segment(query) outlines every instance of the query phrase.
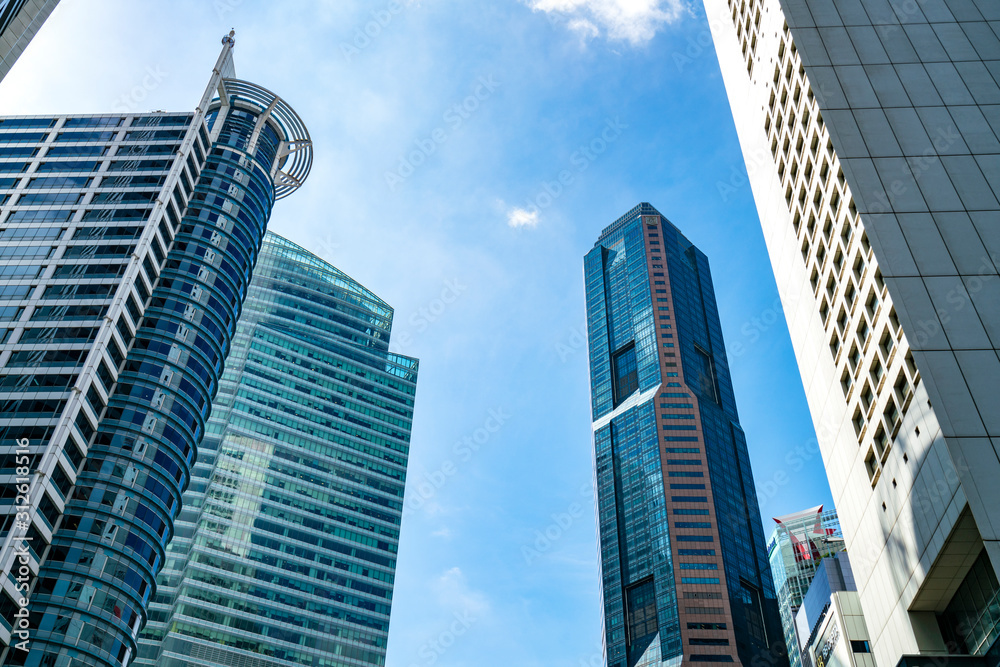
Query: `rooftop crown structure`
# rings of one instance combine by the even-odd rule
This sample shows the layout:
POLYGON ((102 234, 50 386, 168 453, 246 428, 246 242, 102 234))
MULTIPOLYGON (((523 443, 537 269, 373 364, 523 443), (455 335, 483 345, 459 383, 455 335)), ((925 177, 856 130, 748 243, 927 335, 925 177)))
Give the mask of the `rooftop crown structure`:
POLYGON ((0 337, 0 430, 4 455, 1 473, 24 489, 4 507, 6 534, 0 550, 0 640, 5 647, 3 664, 117 666, 133 662, 147 612, 194 464, 274 203, 301 187, 311 167, 312 145, 304 124, 284 100, 260 86, 234 78, 232 33, 226 39, 205 92, 194 112, 15 118, 0 118, 0 288, 3 331, 0 337))
POLYGON ((740 427, 708 259, 652 206, 643 202, 606 228, 585 260, 585 269, 606 659, 607 667, 646 667, 700 662, 786 665, 774 588, 768 563, 745 435, 740 427))

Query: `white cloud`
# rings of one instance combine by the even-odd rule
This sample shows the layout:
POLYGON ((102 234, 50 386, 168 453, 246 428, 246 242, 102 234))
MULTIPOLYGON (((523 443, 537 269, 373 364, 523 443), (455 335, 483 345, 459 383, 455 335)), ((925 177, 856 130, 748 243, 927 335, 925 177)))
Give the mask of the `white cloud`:
POLYGON ((456 566, 446 571, 433 581, 432 585, 438 601, 446 608, 465 610, 478 619, 487 614, 491 607, 489 599, 481 592, 470 587, 464 574, 460 568, 456 566))
POLYGON ((569 28, 587 38, 598 37, 602 27, 610 40, 626 41, 636 46, 651 40, 661 26, 676 22, 690 11, 685 0, 526 0, 531 9, 565 17, 569 28))
POLYGON ((600 36, 600 29, 592 22, 588 19, 584 18, 574 18, 569 21, 568 26, 570 30, 579 34, 584 41, 593 38, 600 36))
POLYGON ((511 227, 516 229, 521 228, 533 228, 537 226, 539 222, 539 214, 538 210, 530 211, 522 208, 514 207, 507 214, 507 224, 511 227))

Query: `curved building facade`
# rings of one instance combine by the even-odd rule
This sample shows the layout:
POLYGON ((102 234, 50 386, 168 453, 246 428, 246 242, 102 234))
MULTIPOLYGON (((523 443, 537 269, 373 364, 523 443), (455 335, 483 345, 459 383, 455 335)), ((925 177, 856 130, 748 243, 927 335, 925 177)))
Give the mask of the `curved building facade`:
POLYGON ((283 238, 269 233, 252 281, 193 476, 158 585, 137 664, 161 667, 200 665, 274 667, 296 665, 323 667, 384 664, 418 364, 388 351, 393 311, 387 304, 339 270, 283 238))
MULTIPOLYGON (((21 540, 35 548, 24 583, 26 613, 2 599, 0 612, 12 633, 5 664, 77 666, 128 665, 134 660, 149 604, 196 457, 275 200, 293 191, 308 173, 312 153, 307 131, 284 101, 264 89, 234 78, 229 36, 203 100, 194 114, 134 118, 54 119, 39 151, 53 160, 28 164, 24 173, 59 172, 52 184, 67 213, 60 239, 88 238, 96 242, 52 250, 89 260, 45 270, 43 276, 67 278, 52 285, 55 294, 75 293, 74 306, 26 305, 19 322, 51 310, 65 318, 102 293, 111 300, 80 315, 100 319, 100 325, 78 334, 82 372, 61 376, 73 384, 50 433, 37 432, 37 470, 27 486, 35 514, 44 516, 44 529, 32 524, 21 540), (125 259, 117 284, 94 281, 112 261, 125 259), (92 129, 76 133, 56 131, 75 124, 92 129), (28 638, 20 636, 21 616, 28 616, 28 638), (121 159, 61 160, 62 155, 75 158, 115 156, 121 159), (53 480, 55 501, 45 493, 45 479, 53 480)), ((57 388, 50 373, 39 371, 51 351, 55 365, 66 364, 58 349, 37 349, 39 343, 60 342, 62 327, 51 335, 26 325, 11 338, 33 359, 9 386, 57 388)), ((15 184, 15 204, 36 203, 39 178, 27 177, 15 184)), ((21 514, 13 513, 18 523, 5 541, 0 563, 12 564, 21 514)), ((19 207, 7 214, 7 222, 22 211, 43 219, 48 211, 19 207)), ((24 435, 24 429, 7 428, 8 437, 24 435)), ((35 231, 25 220, 22 237, 35 231)))

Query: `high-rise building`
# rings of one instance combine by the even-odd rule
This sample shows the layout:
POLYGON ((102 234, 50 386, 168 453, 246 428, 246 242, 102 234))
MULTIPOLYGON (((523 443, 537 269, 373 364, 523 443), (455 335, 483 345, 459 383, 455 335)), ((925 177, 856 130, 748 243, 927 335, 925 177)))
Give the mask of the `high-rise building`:
POLYGON ((844 551, 844 542, 835 510, 825 510, 821 506, 775 519, 776 526, 768 543, 768 553, 788 655, 790 667, 802 667, 799 652, 799 639, 796 632, 796 614, 821 562, 827 557, 844 551))
POLYGON ((418 361, 388 352, 393 311, 387 304, 339 270, 287 240, 268 233, 253 276, 192 477, 170 546, 135 664, 162 667, 251 665, 255 667, 384 665, 418 361))
POLYGON ((796 626, 802 665, 806 667, 876 667, 871 649, 871 643, 853 576, 847 552, 841 551, 819 562, 810 585, 796 614, 796 626))
POLYGON ((642 203, 605 229, 585 261, 585 270, 606 660, 607 667, 629 667, 704 662, 786 665, 777 608, 745 437, 739 423, 708 259, 651 205, 642 203))
POLYGON ((0 406, 3 544, 0 550, 0 638, 4 647, 3 665, 114 666, 131 664, 180 507, 243 302, 274 202, 296 190, 311 169, 311 141, 301 120, 281 98, 254 84, 233 78, 232 33, 226 39, 207 88, 194 113, 0 118, 0 406))
POLYGON ((999 657, 1000 609, 996 576, 1000 569, 1000 356, 1000 40, 997 35, 1000 6, 995 0, 704 0, 773 267, 878 664, 891 667, 914 656, 949 654, 999 657))
POLYGON ((60 0, 0 0, 0 81, 4 78, 33 37, 60 0))

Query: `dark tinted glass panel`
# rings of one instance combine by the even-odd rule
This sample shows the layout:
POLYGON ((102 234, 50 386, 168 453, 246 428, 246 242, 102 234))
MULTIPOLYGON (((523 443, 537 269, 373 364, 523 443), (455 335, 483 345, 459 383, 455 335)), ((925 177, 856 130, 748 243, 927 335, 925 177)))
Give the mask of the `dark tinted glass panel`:
POLYGON ((60 157, 99 156, 105 154, 108 148, 105 146, 81 145, 79 146, 56 146, 49 148, 46 157, 60 157))
POLYGON ((629 650, 630 658, 634 653, 639 654, 647 647, 649 642, 658 632, 657 616, 654 581, 651 579, 629 587, 626 592, 627 602, 627 621, 629 650))
POLYGON ((938 616, 939 625, 949 648, 955 647, 957 653, 964 654, 981 655, 987 651, 1000 633, 1000 586, 985 548, 956 592, 944 612, 938 616))
POLYGON ((24 223, 32 222, 36 223, 47 222, 64 222, 69 221, 73 214, 73 211, 69 209, 51 209, 47 210, 18 210, 13 212, 8 218, 5 224, 24 223))
POLYGON ((762 604, 759 589, 756 587, 741 579, 741 583, 744 595, 745 615, 747 627, 752 636, 762 642, 766 644, 766 635, 764 621, 762 615, 762 604))
POLYGON ((85 117, 71 118, 67 119, 63 127, 66 128, 80 128, 103 127, 114 127, 120 125, 123 119, 120 117, 113 116, 109 117, 85 117))
POLYGON ((26 205, 53 205, 76 204, 82 199, 82 195, 75 193, 46 193, 42 194, 30 194, 22 195, 17 204, 26 205))
POLYGON ((0 143, 35 143, 43 141, 47 137, 48 133, 43 133, 14 132, 10 133, 0 133, 0 143))
POLYGON ((55 119, 43 118, 10 118, 6 119, 0 119, 0 129, 23 128, 48 128, 55 125, 55 119))
POLYGON ((74 161, 58 161, 44 162, 40 164, 37 169, 37 173, 53 172, 74 171, 92 172, 97 170, 100 164, 98 161, 74 161))
POLYGON ((56 141, 109 141, 114 138, 114 132, 110 131, 101 132, 64 132, 57 134, 56 141))
POLYGON ((702 348, 695 347, 695 367, 693 372, 694 378, 688 378, 689 384, 693 387, 703 396, 717 403, 718 399, 714 369, 711 357, 702 348))
POLYGON ((627 348, 616 353, 613 360, 615 402, 616 406, 638 389, 638 377, 636 355, 634 345, 629 345, 627 348))
POLYGON ((190 121, 191 116, 183 116, 173 115, 171 116, 154 116, 138 117, 133 120, 132 127, 143 126, 185 125, 190 121))
POLYGON ((38 149, 34 147, 10 147, 4 146, 0 148, 0 157, 29 157, 33 156, 37 153, 38 149))

